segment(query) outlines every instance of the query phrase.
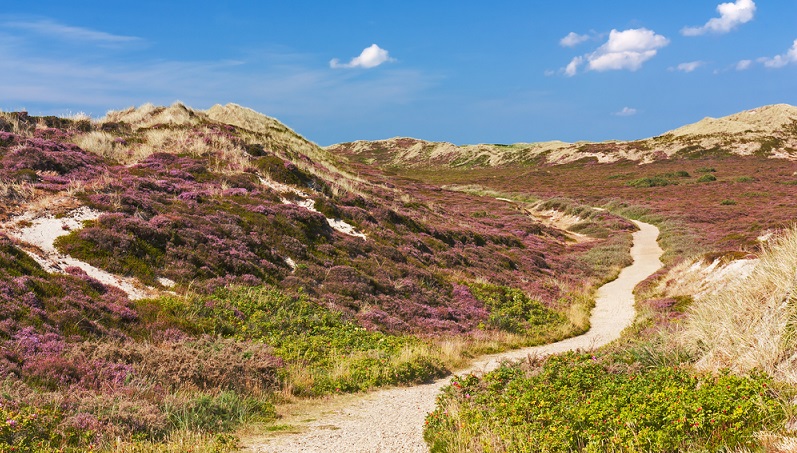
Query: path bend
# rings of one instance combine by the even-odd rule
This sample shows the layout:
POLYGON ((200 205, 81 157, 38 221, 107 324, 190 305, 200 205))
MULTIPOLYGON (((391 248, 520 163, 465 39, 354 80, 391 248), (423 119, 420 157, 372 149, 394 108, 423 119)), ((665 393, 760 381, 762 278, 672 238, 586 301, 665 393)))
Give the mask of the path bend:
MULTIPOLYGON (((245 449, 250 452, 358 453, 429 452, 422 434, 425 416, 435 408, 435 399, 441 388, 451 382, 449 377, 430 384, 381 390, 356 399, 352 403, 336 409, 304 425, 305 431, 298 434, 286 434, 261 440, 245 449)), ((621 332, 633 322, 635 316, 633 287, 663 266, 660 259, 663 252, 656 242, 660 231, 655 226, 634 220, 640 230, 633 234, 632 264, 622 270, 617 279, 598 288, 595 307, 591 315, 591 328, 585 334, 549 344, 480 357, 469 368, 456 372, 462 375, 474 371, 489 371, 496 368, 501 361, 525 358, 529 355, 548 355, 579 349, 590 349, 604 345, 620 337, 621 332)))

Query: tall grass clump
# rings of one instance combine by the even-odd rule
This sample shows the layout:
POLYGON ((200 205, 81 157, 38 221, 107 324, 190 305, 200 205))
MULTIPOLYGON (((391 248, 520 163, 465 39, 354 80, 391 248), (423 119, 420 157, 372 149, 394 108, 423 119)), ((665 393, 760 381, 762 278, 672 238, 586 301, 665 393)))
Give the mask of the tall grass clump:
POLYGON ((698 367, 711 370, 727 368, 737 372, 746 373, 754 369, 760 369, 783 381, 797 382, 797 295, 797 228, 792 227, 771 243, 764 251, 757 266, 749 277, 712 295, 708 295, 693 305, 681 336, 686 348, 696 356, 698 367))

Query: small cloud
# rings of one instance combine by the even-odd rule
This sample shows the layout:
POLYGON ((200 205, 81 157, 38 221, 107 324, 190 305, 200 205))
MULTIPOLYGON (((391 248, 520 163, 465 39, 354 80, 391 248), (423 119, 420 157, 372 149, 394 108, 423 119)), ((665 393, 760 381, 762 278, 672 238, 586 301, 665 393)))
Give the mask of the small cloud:
POLYGON ((589 64, 589 69, 598 71, 615 70, 626 70, 636 71, 647 61, 657 55, 657 50, 669 44, 669 40, 665 37, 645 28, 620 31, 612 30, 609 36, 609 40, 594 52, 588 56, 589 64))
POLYGON ((570 32, 569 34, 562 38, 559 42, 561 46, 566 47, 574 47, 590 39, 590 35, 581 35, 574 32, 570 32))
POLYGON ((628 107, 627 106, 625 107, 619 111, 614 113, 613 115, 623 117, 633 116, 637 114, 638 113, 637 109, 628 107))
POLYGON ((364 49, 359 56, 352 58, 349 63, 340 63, 339 59, 335 58, 330 61, 330 67, 335 69, 342 68, 363 68, 367 69, 376 67, 386 62, 395 61, 394 59, 390 58, 387 50, 381 48, 375 44, 372 45, 364 49))
POLYGON ((550 77, 556 75, 556 71, 549 69, 548 69, 544 71, 544 75, 547 77, 550 77))
POLYGON ((578 68, 583 62, 583 57, 578 56, 572 59, 570 63, 564 68, 564 73, 567 77, 571 77, 576 75, 578 68))
POLYGON ((741 60, 736 64, 735 69, 738 71, 743 71, 749 69, 753 63, 752 60, 741 60))
POLYGON ((645 28, 620 31, 612 29, 609 35, 608 41, 593 52, 573 59, 563 70, 564 74, 570 77, 576 74, 578 67, 586 61, 588 70, 600 71, 615 70, 626 70, 635 71, 641 68, 644 62, 648 61, 656 55, 659 49, 669 44, 669 39, 645 28))
POLYGON ((681 34, 685 36, 698 36, 709 32, 721 34, 730 32, 737 27, 752 20, 756 10, 756 6, 753 0, 736 0, 736 3, 721 3, 716 8, 720 15, 718 18, 711 18, 705 25, 698 27, 686 27, 681 30, 681 34))
POLYGON ((38 21, 16 21, 3 23, 3 27, 13 28, 30 31, 36 33, 74 41, 86 41, 110 44, 120 44, 141 41, 141 38, 130 36, 116 35, 100 31, 85 28, 66 25, 49 20, 40 20, 38 21))
POLYGON ((793 63, 797 63, 797 40, 795 40, 791 48, 787 52, 783 54, 777 55, 771 58, 765 57, 759 58, 758 61, 762 63, 765 67, 770 68, 781 68, 785 66, 793 63))
POLYGON ((692 62, 688 62, 682 63, 673 68, 673 67, 669 68, 670 72, 675 70, 684 72, 688 73, 692 72, 705 64, 705 62, 701 61, 694 61, 692 62))

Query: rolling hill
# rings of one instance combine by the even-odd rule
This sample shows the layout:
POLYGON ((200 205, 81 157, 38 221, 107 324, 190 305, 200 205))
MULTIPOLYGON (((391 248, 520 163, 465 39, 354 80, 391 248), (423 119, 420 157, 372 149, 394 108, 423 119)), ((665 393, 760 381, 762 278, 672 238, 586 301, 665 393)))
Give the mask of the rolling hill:
POLYGON ((609 163, 625 160, 647 163, 662 159, 693 156, 697 153, 725 153, 743 156, 754 155, 792 160, 797 159, 797 107, 785 104, 777 104, 754 109, 721 118, 706 118, 696 123, 678 128, 655 137, 632 141, 581 142, 569 143, 558 141, 504 145, 492 144, 464 145, 460 146, 443 142, 430 142, 409 138, 397 138, 375 141, 362 141, 333 145, 327 148, 332 153, 352 156, 362 162, 389 166, 410 167, 433 165, 468 168, 519 165, 564 164, 586 159, 602 163, 609 163))

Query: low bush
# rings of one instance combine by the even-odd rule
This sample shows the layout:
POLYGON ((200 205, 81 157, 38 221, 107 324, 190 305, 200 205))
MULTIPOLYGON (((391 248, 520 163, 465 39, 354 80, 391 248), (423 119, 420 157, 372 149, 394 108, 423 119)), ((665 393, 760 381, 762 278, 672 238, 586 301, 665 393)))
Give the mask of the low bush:
POLYGON ((565 316, 546 307, 539 302, 532 299, 520 290, 488 284, 471 284, 469 286, 475 297, 483 302, 488 309, 490 313, 486 323, 489 327, 513 333, 531 335, 538 334, 541 326, 545 331, 554 326, 566 324, 567 320, 565 316))
POLYGON ((628 182, 627 185, 633 187, 641 188, 658 187, 662 187, 670 185, 676 183, 664 177, 658 176, 654 176, 652 177, 645 177, 633 180, 628 182))
POLYGON ((771 379, 757 373, 749 377, 739 377, 724 373, 713 375, 694 374, 685 368, 659 367, 642 370, 619 367, 611 361, 602 364, 602 359, 585 354, 569 353, 533 363, 526 367, 505 365, 481 377, 471 375, 455 378, 438 399, 436 410, 426 418, 425 437, 433 452, 456 451, 573 452, 640 451, 670 452, 681 451, 724 451, 728 448, 752 447, 757 443, 753 434, 763 429, 776 429, 785 417, 784 409, 772 388, 771 379))
POLYGON ((697 182, 700 183, 712 182, 717 180, 717 178, 713 175, 709 173, 707 173, 698 178, 697 182))

